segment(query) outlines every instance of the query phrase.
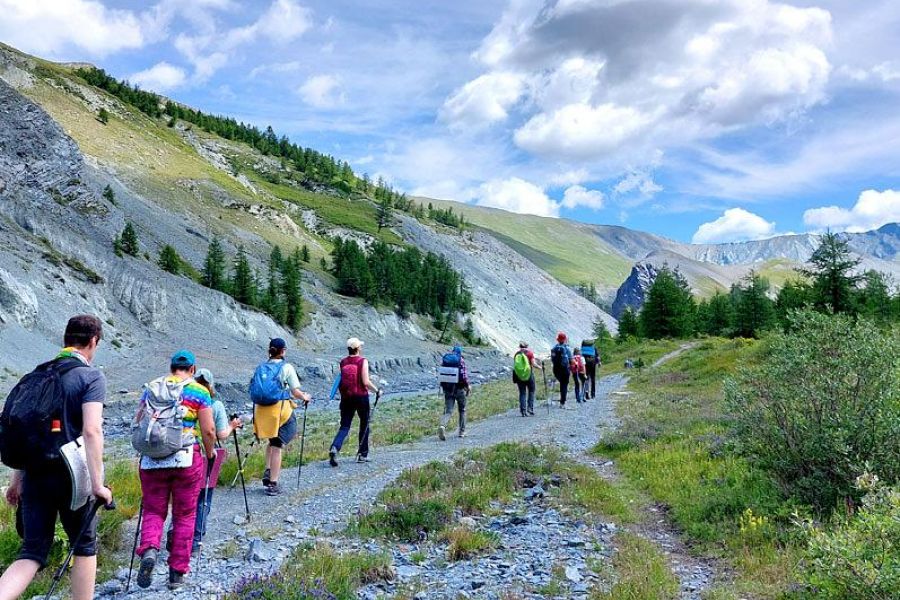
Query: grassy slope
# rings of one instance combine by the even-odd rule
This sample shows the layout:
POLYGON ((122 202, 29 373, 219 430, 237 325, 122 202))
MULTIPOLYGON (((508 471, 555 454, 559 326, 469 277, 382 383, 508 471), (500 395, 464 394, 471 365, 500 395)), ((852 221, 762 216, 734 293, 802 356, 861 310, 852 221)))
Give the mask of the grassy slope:
POLYGON ((440 207, 453 207, 455 211, 462 212, 470 223, 488 230, 566 285, 574 286, 584 282, 594 282, 599 288, 615 290, 628 276, 633 262, 617 252, 592 232, 589 226, 564 219, 547 218, 528 215, 516 215, 503 211, 451 202, 425 199, 425 203, 431 202, 440 207))
POLYGON ((724 558, 734 569, 733 581, 721 584, 708 595, 712 598, 776 598, 789 587, 797 559, 797 548, 788 541, 789 516, 793 508, 782 497, 771 479, 735 454, 728 438, 722 395, 722 380, 741 364, 755 360, 760 344, 741 340, 714 340, 701 341, 697 348, 656 369, 644 371, 633 378, 629 388, 632 394, 618 403, 617 412, 622 421, 619 432, 598 446, 597 452, 614 458, 629 482, 649 494, 653 500, 667 507, 669 516, 702 553, 724 558))

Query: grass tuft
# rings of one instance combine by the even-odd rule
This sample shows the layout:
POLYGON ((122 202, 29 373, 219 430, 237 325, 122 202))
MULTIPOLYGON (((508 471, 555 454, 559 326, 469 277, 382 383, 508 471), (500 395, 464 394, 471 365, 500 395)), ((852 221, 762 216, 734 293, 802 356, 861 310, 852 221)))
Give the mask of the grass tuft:
POLYGON ((616 536, 617 551, 613 558, 613 567, 615 571, 615 581, 609 591, 595 591, 591 596, 591 600, 667 600, 676 598, 679 591, 679 581, 670 569, 664 555, 654 543, 630 533, 623 533, 616 536))

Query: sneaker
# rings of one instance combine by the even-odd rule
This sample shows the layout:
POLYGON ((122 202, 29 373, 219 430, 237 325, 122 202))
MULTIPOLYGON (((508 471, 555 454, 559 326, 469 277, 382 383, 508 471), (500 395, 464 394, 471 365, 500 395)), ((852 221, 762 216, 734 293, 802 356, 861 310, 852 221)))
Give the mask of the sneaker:
POLYGON ((459 438, 463 438, 467 437, 468 434, 464 431, 461 431, 458 436, 459 438))
POLYGON ((138 586, 145 589, 151 586, 153 573, 156 563, 158 551, 153 548, 148 548, 141 557, 136 581, 138 586))
POLYGON ((184 581, 184 574, 169 568, 168 586, 167 586, 169 590, 174 590, 179 589, 183 585, 184 581))
POLYGON ((337 454, 337 450, 335 448, 331 448, 329 452, 329 463, 331 467, 337 467, 338 463, 336 459, 337 454))
POLYGON ((282 494, 282 490, 280 486, 279 486, 277 482, 271 482, 269 486, 266 488, 265 492, 267 496, 277 496, 282 494))
POLYGON ((524 411, 521 411, 521 415, 522 417, 526 417, 527 415, 526 411, 522 410, 524 411))
POLYGON ((527 414, 530 416, 535 416, 535 414, 534 410, 529 410, 527 414))
POLYGON ((266 468, 263 473, 262 480, 262 485, 265 487, 269 487, 272 483, 270 479, 271 472, 269 468, 266 468))
POLYGON ((446 439, 446 431, 445 426, 441 425, 439 428, 438 432, 438 436, 441 441, 445 441, 446 439))
POLYGON ((367 456, 363 456, 361 454, 357 456, 357 463, 366 463, 370 462, 370 460, 367 456))

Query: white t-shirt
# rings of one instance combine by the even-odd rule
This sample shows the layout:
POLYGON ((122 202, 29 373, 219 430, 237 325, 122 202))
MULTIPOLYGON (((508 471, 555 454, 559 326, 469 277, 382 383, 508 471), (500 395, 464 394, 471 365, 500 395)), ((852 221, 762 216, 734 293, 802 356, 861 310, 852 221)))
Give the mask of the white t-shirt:
POLYGON ((284 388, 290 390, 298 389, 301 387, 299 377, 294 366, 291 364, 283 361, 283 359, 274 359, 269 362, 285 362, 279 374, 279 380, 284 388))

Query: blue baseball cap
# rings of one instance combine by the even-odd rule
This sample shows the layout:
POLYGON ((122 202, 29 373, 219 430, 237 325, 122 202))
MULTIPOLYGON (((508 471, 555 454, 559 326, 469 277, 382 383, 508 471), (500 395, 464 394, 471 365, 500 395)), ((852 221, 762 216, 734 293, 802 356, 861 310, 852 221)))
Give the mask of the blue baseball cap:
POLYGON ((172 369, 186 369, 195 365, 196 360, 194 354, 188 350, 182 349, 173 354, 170 365, 172 369))
POLYGON ((281 350, 286 348, 286 343, 284 339, 280 338, 274 338, 270 340, 269 347, 277 350, 281 350))
POLYGON ((461 355, 462 353, 462 347, 457 345, 452 348, 452 352, 458 355, 461 355))

